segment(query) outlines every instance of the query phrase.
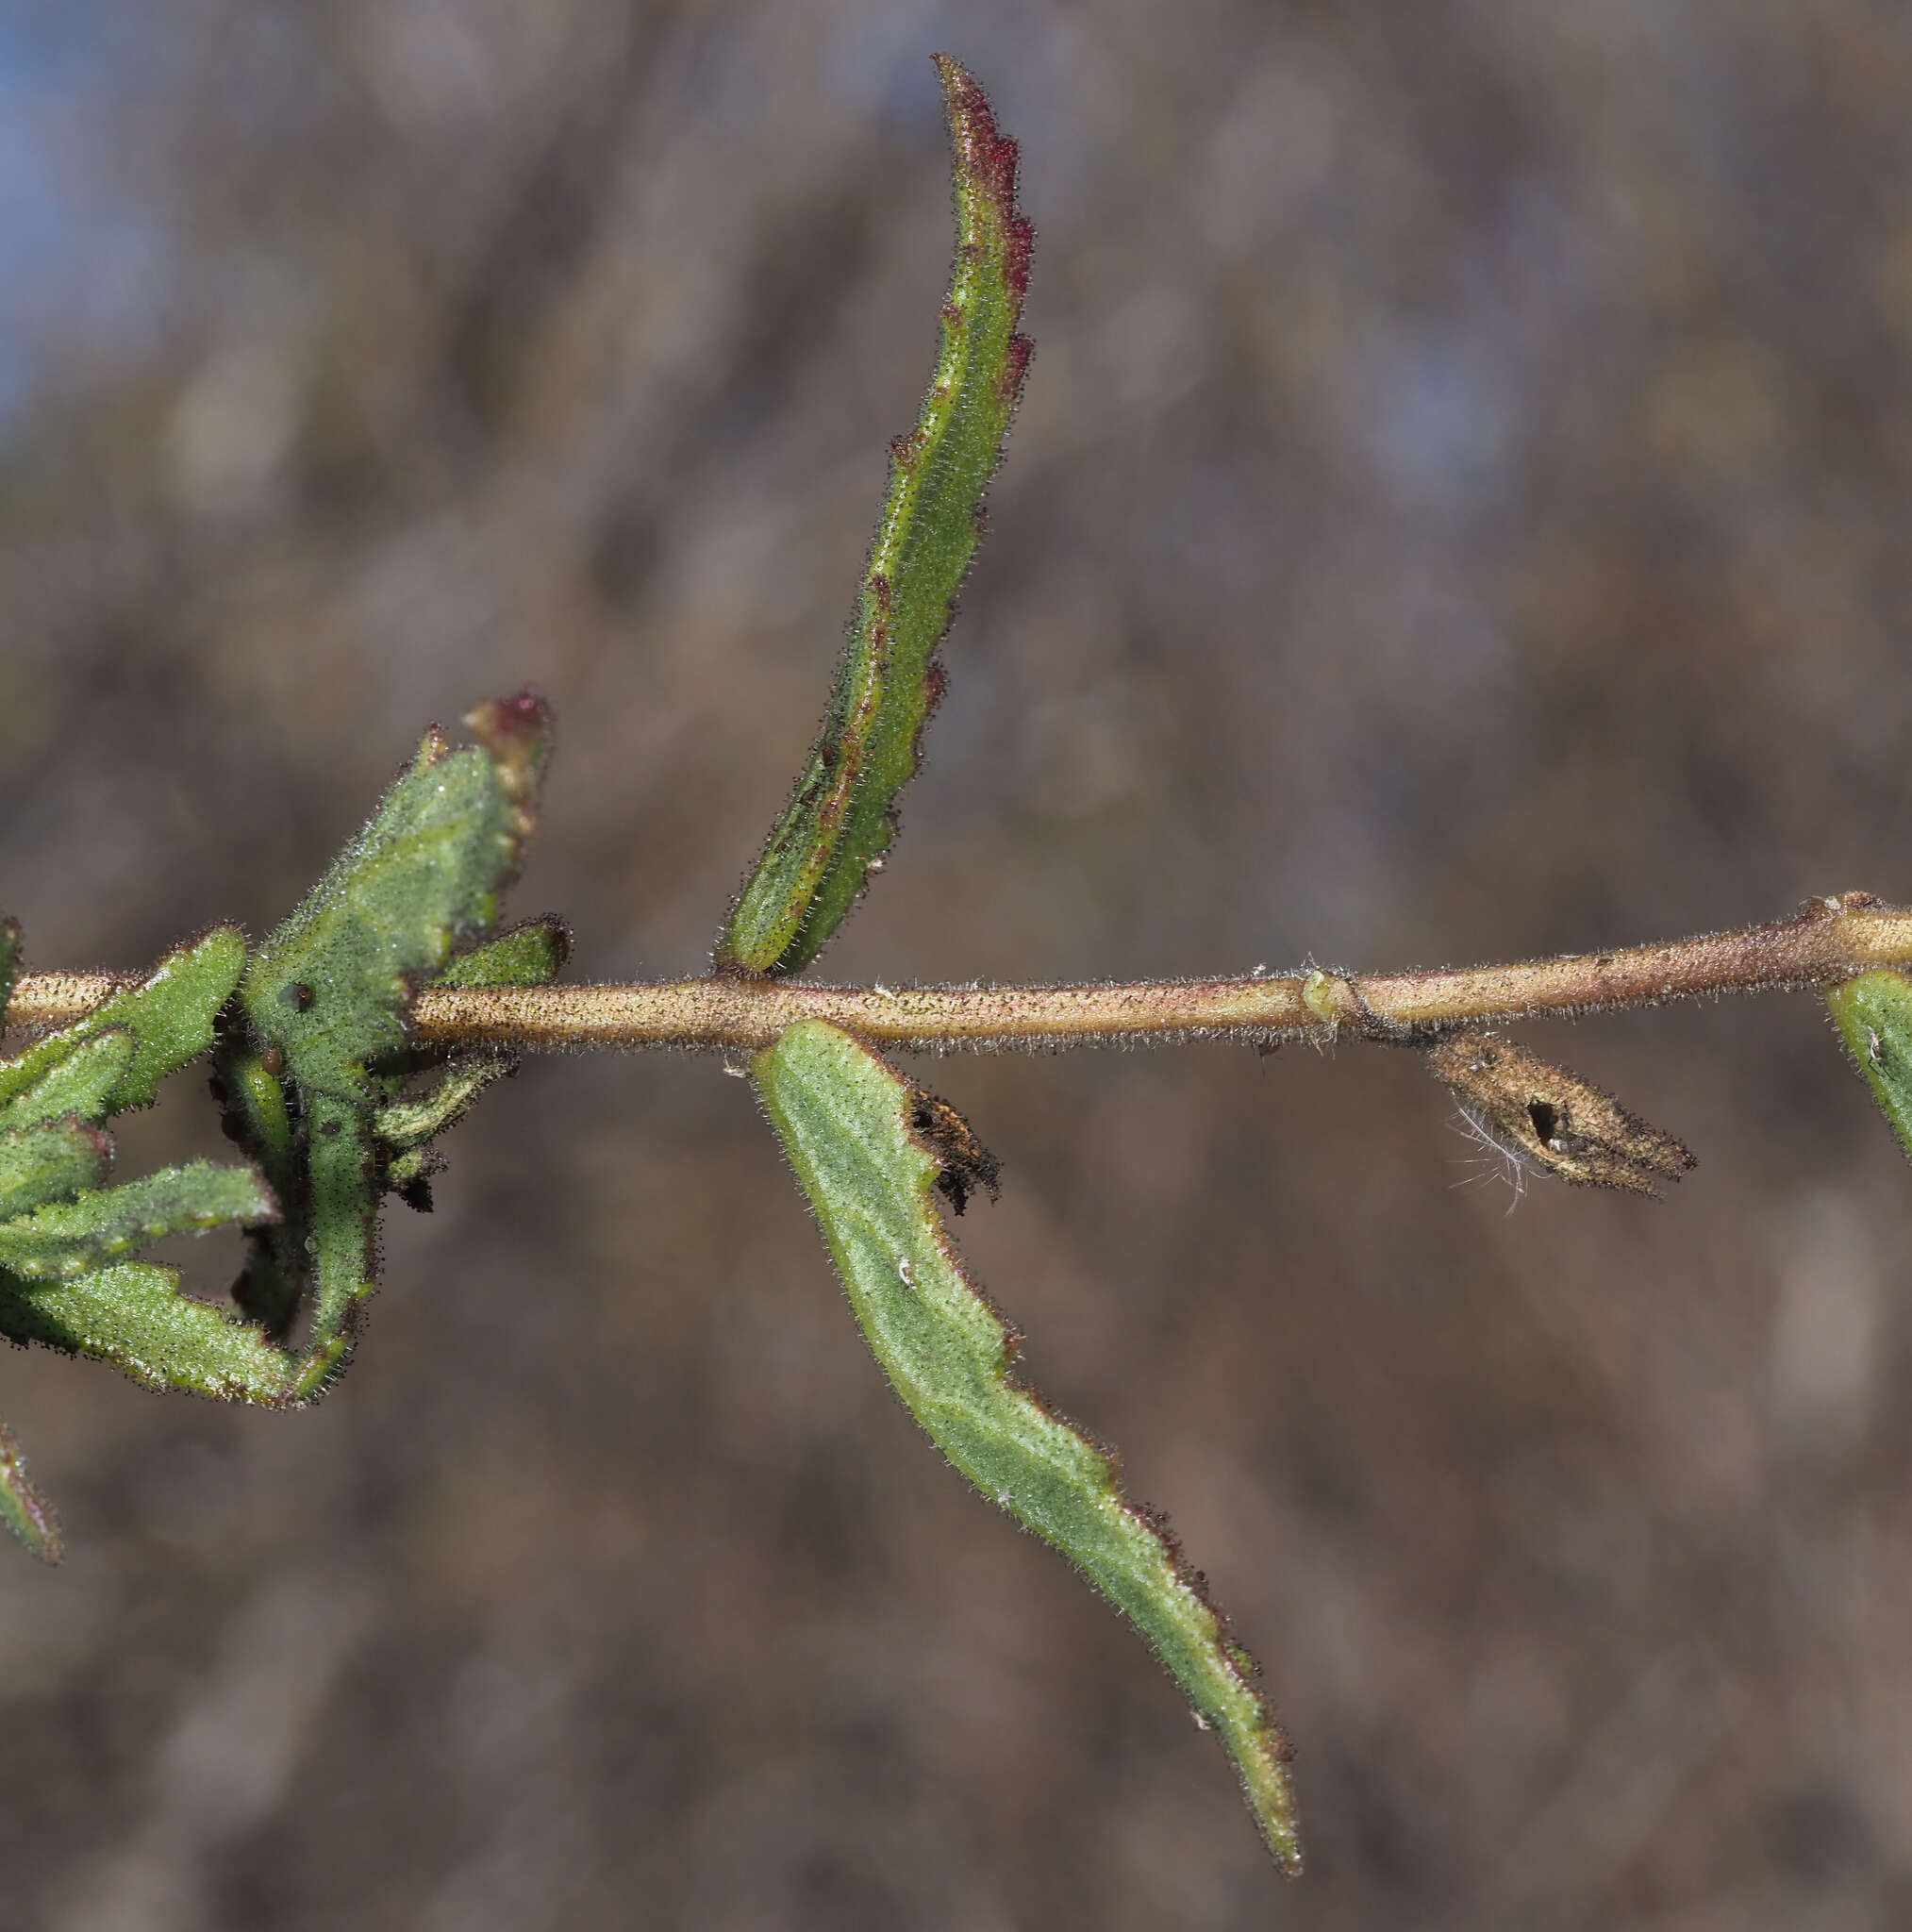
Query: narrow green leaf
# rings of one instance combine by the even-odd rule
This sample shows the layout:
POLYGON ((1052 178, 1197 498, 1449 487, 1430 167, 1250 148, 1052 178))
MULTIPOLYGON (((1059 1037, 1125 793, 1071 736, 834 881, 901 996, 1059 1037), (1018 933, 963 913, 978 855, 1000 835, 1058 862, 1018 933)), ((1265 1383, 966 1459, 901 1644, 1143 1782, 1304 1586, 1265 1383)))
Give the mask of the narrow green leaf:
POLYGON ((275 1406, 293 1400, 296 1365, 257 1328, 232 1320, 217 1308, 179 1293, 176 1270, 130 1261, 72 1281, 34 1284, 0 1271, 0 1330, 18 1341, 37 1343, 109 1361, 144 1386, 275 1406))
POLYGON ((154 1173, 122 1186, 87 1191, 72 1199, 53 1202, 0 1225, 0 1266, 27 1280, 71 1279, 91 1272, 157 1240, 229 1224, 263 1222, 276 1217, 276 1206, 255 1169, 197 1161, 154 1173))
POLYGON ((379 1196, 369 1124, 362 1108, 322 1093, 311 1100, 308 1205, 313 1291, 310 1351, 327 1363, 324 1380, 346 1362, 376 1280, 376 1214, 379 1196))
POLYGON ((915 428, 892 443, 889 490, 819 741, 732 913, 717 955, 719 967, 789 974, 810 962, 842 922, 894 837, 894 801, 917 768, 919 737, 940 692, 943 672, 934 660, 977 544, 982 500, 1023 385, 1031 345, 1017 333, 1034 232, 1015 206, 1017 143, 1000 134, 981 87, 956 61, 938 56, 953 148, 957 250, 943 316, 939 357, 915 428))
MULTIPOLYGON (((12 1102, 70 1056, 76 1045, 116 1029, 125 1029, 135 1048, 125 1073, 104 1098, 99 1110, 109 1113, 152 1103, 161 1079, 211 1046, 214 1019, 234 990, 245 961, 244 939, 237 926, 220 926, 167 954, 143 982, 116 994, 72 1025, 40 1040, 12 1060, 0 1061, 0 1103, 12 1102)), ((0 1115, 0 1124, 20 1125, 27 1123, 0 1115)))
POLYGON ((69 1117, 0 1134, 0 1223, 30 1211, 49 1202, 101 1186, 110 1168, 113 1145, 105 1131, 69 1117))
POLYGON ((571 935, 564 922, 553 915, 512 926, 489 942, 453 959, 433 984, 453 987, 511 987, 545 984, 556 978, 570 956, 571 935))
POLYGON ((1294 1873, 1301 1857, 1283 1740, 1255 1686, 1256 1665, 1236 1642, 1159 1517, 1122 1497, 1113 1458, 1011 1376, 1018 1341, 964 1271, 929 1198, 949 1160, 915 1130, 923 1096, 856 1039, 823 1022, 803 1022, 753 1062, 759 1093, 821 1226, 864 1335, 902 1400, 953 1465, 1027 1528, 1060 1550, 1139 1629, 1189 1700, 1200 1723, 1217 1733, 1234 1761, 1256 1824, 1278 1864, 1294 1873))
POLYGON ((61 1560, 62 1549, 58 1518, 29 1480, 16 1442, 5 1426, 0 1424, 0 1520, 34 1555, 51 1565, 61 1560))
POLYGON ((0 1129, 11 1131, 67 1116, 91 1122, 106 1116, 112 1099, 126 1079, 138 1049, 132 1031, 120 1026, 84 1039, 64 1041, 59 1054, 50 1057, 35 1081, 0 1108, 0 1129))
POLYGON ((1830 990, 1825 996, 1827 1008, 1857 1068, 1908 1156, 1912 1158, 1912 978, 1895 970, 1873 971, 1830 990))
POLYGON ((276 1187, 282 1177, 289 1177, 294 1155, 294 1131, 284 1084, 264 1056, 241 1049, 228 1054, 223 1045, 218 1065, 216 1094, 225 1114, 230 1135, 260 1156, 269 1181, 276 1187))
MULTIPOLYGON (((374 1134, 390 1154, 383 1174, 384 1190, 399 1193, 414 1207, 429 1208, 430 1196, 424 1185, 443 1164, 426 1144, 457 1124, 487 1087, 517 1072, 517 1058, 493 1052, 450 1058, 431 1089, 387 1105, 374 1118, 374 1134)), ((432 985, 439 987, 518 987, 546 984, 556 978, 569 956, 570 931, 562 920, 548 916, 515 926, 492 941, 455 958, 432 985)))
POLYGON ((447 1130, 459 1120, 487 1087, 515 1072, 515 1062, 508 1058, 470 1058, 456 1061, 432 1091, 417 1099, 394 1103, 380 1109, 374 1118, 373 1129, 379 1141, 401 1153, 447 1130))

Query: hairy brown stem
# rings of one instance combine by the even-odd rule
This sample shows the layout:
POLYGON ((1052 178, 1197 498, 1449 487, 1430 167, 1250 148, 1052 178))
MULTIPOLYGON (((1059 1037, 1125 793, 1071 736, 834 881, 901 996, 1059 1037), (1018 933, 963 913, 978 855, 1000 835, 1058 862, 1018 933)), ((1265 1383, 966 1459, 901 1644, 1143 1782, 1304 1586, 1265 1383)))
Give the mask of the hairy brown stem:
MULTIPOLYGON (((650 984, 424 990, 410 1015, 420 1043, 555 1049, 606 1046, 760 1050, 799 1019, 825 1018, 870 1041, 906 1048, 1059 1046, 1217 1037, 1268 1043, 1349 1037, 1400 1044, 1424 1043, 1446 1033, 1527 1016, 1614 1010, 1704 995, 1837 983, 1876 967, 1912 964, 1912 909, 1885 907, 1870 893, 1810 901, 1797 917, 1744 929, 1643 946, 1494 966, 1353 976, 1331 972, 1202 980, 1042 987, 848 988, 739 974, 650 984)), ((41 974, 22 977, 7 1012, 8 1024, 41 1028, 71 1022, 132 980, 125 974, 41 974)))

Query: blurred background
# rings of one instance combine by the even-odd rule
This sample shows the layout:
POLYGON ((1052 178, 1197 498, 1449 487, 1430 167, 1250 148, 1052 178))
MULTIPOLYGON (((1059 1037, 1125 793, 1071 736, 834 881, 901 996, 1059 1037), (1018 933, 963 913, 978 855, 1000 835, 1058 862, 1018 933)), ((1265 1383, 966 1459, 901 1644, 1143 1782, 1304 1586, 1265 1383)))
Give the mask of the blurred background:
MULTIPOLYGON (((11 0, 0 15, 0 885, 37 967, 132 966, 220 916, 267 931, 364 816, 424 724, 530 681, 556 704, 561 748, 517 910, 569 915, 583 977, 694 974, 809 741, 885 474, 930 365, 950 234, 934 48, 971 63, 1023 144, 1037 355, 900 846, 821 974, 889 982, 1457 963, 1734 925, 1848 887, 1912 898, 1912 14, 1899 0, 1189 1, 971 0, 11 0)), ((0 1403, 68 1526, 63 1571, 0 1551, 0 1917, 45 1928, 1031 1927, 1888 1927, 1912 1921, 1912 1468, 1911 1175, 1807 996, 1525 1029, 1701 1155, 1667 1207, 1535 1184, 1516 1209, 1408 1055, 1225 1049, 917 1063, 1004 1159, 1006 1196, 960 1230, 1049 1395, 1125 1450, 1131 1491, 1166 1509, 1257 1655, 1296 1750, 1311 1871, 1288 1888, 1268 1868, 1224 1763, 1140 1645, 1072 1575, 939 1465, 870 1361, 748 1091, 707 1057, 534 1060, 454 1139, 433 1217, 391 1216, 388 1282, 353 1375, 318 1411, 286 1418, 167 1398, 48 1354, 0 1357, 0 1403)), ((122 1137, 125 1171, 222 1143, 193 1075, 122 1137)), ((208 1241, 190 1263, 217 1294, 237 1253, 208 1241)))

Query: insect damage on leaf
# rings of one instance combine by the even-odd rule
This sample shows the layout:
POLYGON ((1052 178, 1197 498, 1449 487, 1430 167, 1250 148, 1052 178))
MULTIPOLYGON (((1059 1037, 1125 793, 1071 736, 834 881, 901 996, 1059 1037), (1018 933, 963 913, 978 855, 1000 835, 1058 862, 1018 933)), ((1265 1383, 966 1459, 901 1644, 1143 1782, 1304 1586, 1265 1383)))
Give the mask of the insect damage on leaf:
POLYGON ((984 1191, 993 1204, 1000 1196, 1001 1161, 978 1140, 966 1119, 953 1106, 919 1088, 912 1089, 909 1123, 912 1131, 939 1167, 935 1185, 951 1202, 955 1213, 961 1216, 973 1192, 984 1191))
POLYGON ((982 502, 1021 391, 1032 346, 1018 331, 1034 232, 1016 206, 1017 143, 1001 134, 981 87, 956 61, 939 56, 953 156, 957 249, 942 319, 940 353, 915 428, 892 441, 889 489, 819 740, 735 906, 716 954, 720 969, 790 974, 808 964, 836 931, 880 864, 895 831, 895 800, 917 768, 920 737, 941 691, 942 673, 934 657, 955 616, 955 601, 978 542, 982 502))
POLYGON ((1019 1340, 966 1273, 929 1199, 940 1176, 951 1172, 948 1108, 921 1128, 924 1096, 861 1042, 823 1021, 795 1024, 752 1062, 758 1093, 821 1226, 862 1332, 898 1395, 949 1460, 986 1496, 1062 1553, 1135 1624, 1233 1759, 1256 1824, 1278 1864, 1296 1873, 1301 1851, 1287 1768, 1288 1747, 1255 1685, 1258 1673, 1157 1516, 1122 1494, 1115 1458, 1013 1376, 1019 1340))
POLYGON ((1607 1187, 1659 1198, 1656 1181, 1676 1181, 1697 1163, 1684 1144, 1648 1124, 1598 1087, 1505 1040, 1469 1033, 1424 1049, 1428 1068, 1451 1090, 1470 1124, 1520 1166, 1579 1185, 1607 1187))

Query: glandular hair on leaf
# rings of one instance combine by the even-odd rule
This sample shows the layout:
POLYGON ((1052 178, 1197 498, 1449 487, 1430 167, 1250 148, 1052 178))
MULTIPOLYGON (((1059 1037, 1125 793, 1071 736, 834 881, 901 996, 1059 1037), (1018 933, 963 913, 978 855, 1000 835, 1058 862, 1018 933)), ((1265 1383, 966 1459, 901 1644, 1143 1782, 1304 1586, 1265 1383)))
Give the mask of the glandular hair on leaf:
POLYGON ((1428 1067, 1454 1093, 1470 1124, 1526 1170, 1553 1174, 1574 1185, 1607 1187, 1658 1198, 1657 1181, 1676 1181, 1695 1165, 1695 1158, 1680 1141, 1645 1123, 1607 1092, 1568 1070, 1546 1061, 1509 1040, 1469 1033, 1424 1049, 1428 1067))

